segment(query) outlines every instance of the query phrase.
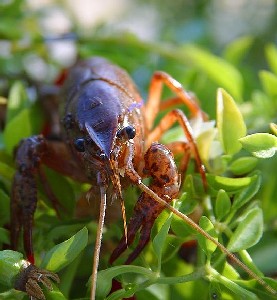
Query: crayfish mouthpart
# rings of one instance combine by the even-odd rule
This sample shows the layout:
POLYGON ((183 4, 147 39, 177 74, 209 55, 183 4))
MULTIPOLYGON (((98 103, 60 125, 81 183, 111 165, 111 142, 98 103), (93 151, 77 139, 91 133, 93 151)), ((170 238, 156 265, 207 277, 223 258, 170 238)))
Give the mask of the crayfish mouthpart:
POLYGON ((24 267, 18 276, 13 287, 17 290, 25 292, 30 296, 40 300, 44 300, 46 299, 43 293, 42 289, 39 285, 39 283, 41 283, 49 290, 53 290, 51 280, 52 280, 58 283, 60 282, 58 275, 49 271, 37 268, 35 265, 31 264, 27 265, 29 266, 24 267))

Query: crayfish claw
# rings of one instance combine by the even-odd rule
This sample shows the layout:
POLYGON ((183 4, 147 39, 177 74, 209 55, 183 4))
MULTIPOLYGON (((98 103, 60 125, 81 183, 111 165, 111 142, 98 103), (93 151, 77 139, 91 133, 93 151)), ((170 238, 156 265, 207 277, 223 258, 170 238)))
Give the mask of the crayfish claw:
POLYGON ((59 283, 59 279, 58 275, 49 271, 37 268, 37 267, 32 264, 30 264, 30 265, 22 270, 17 279, 15 283, 15 289, 25 292, 34 299, 44 300, 46 299, 40 286, 39 283, 42 283, 48 290, 52 290, 52 284, 51 280, 56 282, 59 283))

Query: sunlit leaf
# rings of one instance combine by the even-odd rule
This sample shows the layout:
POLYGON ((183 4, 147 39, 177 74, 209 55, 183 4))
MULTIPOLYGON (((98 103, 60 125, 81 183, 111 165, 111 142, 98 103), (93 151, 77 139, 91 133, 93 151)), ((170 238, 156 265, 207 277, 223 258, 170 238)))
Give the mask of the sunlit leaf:
POLYGON ((184 52, 191 60, 194 65, 200 70, 208 75, 211 79, 215 81, 218 86, 221 86, 227 90, 239 101, 241 100, 242 96, 242 77, 239 71, 233 66, 224 60, 208 52, 196 47, 191 45, 188 45, 183 47, 184 52))
POLYGON ((238 108, 233 99, 227 92, 222 89, 218 89, 217 96, 217 126, 219 134, 219 138, 221 142, 223 148, 226 154, 233 155, 238 152, 241 148, 241 144, 239 143, 238 139, 246 135, 246 127, 241 113, 238 108))
POLYGON ((217 196, 215 206, 215 210, 216 216, 218 220, 222 220, 229 212, 231 207, 231 201, 228 195, 223 189, 219 190, 217 196))
POLYGON ((3 138, 4 136, 4 140, 7 151, 11 154, 12 154, 14 147, 18 144, 21 139, 31 136, 32 132, 32 128, 30 118, 30 112, 28 109, 24 109, 19 113, 9 122, 5 128, 3 138))
POLYGON ((270 72, 266 71, 260 71, 259 75, 264 89, 268 95, 272 97, 277 96, 277 76, 274 74, 270 72))
POLYGON ((7 105, 7 117, 6 119, 8 124, 17 114, 18 114, 25 108, 27 108, 27 96, 24 85, 20 81, 16 81, 12 86, 9 93, 9 97, 7 105))
POLYGON ((234 64, 239 64, 240 62, 247 53, 252 45, 253 43, 253 38, 249 36, 246 36, 236 39, 230 43, 228 43, 226 48, 225 49, 224 53, 224 57, 230 62, 234 64))
POLYGON ((229 168, 232 173, 236 175, 241 175, 246 174, 253 170, 256 166, 258 162, 258 159, 254 157, 241 157, 232 162, 232 163, 229 168))
POLYGON ((243 148, 250 152, 255 156, 259 158, 268 158, 274 156, 277 149, 277 137, 271 134, 265 133, 256 133, 239 139, 239 142, 242 144, 243 148))
MULTIPOLYGON (((211 241, 206 238, 200 234, 199 233, 197 237, 201 248, 205 253, 208 257, 216 250, 217 246, 211 241)), ((203 216, 200 219, 199 223, 200 227, 217 240, 217 234, 215 229, 212 223, 207 217, 203 216)))
POLYGON ((253 198, 255 194, 259 191, 261 184, 261 178, 260 174, 258 174, 251 177, 251 182, 241 191, 235 195, 232 207, 232 210, 235 211, 237 210, 244 205, 253 198))
MULTIPOLYGON (((112 285, 112 280, 113 278, 122 274, 129 273, 141 274, 147 277, 151 277, 153 273, 148 268, 144 268, 139 266, 127 265, 120 265, 122 266, 118 266, 112 267, 108 269, 99 271, 98 274, 97 282, 96 293, 99 298, 99 299, 103 299, 107 296, 111 289, 112 285)), ((91 280, 88 281, 89 288, 91 284, 91 280)))
POLYGON ((85 247, 87 245, 88 237, 88 231, 86 227, 78 232, 69 239, 55 246, 49 251, 46 254, 42 262, 42 267, 50 271, 57 272, 63 268, 76 258, 85 247))
POLYGON ((52 289, 50 290, 46 288, 43 289, 44 294, 47 300, 65 300, 69 299, 65 297, 55 284, 52 283, 51 286, 52 284, 52 289))
POLYGON ((270 127, 272 131, 274 134, 275 135, 277 136, 277 124, 273 123, 270 123, 270 127))
POLYGON ((254 245, 259 241, 262 235, 263 231, 263 215, 262 210, 258 207, 254 207, 239 224, 234 233, 230 239, 227 247, 231 252, 235 252, 252 247, 254 245))
POLYGON ((153 247, 156 255, 160 264, 161 261, 161 259, 163 248, 163 246, 165 242, 168 232, 170 226, 171 220, 172 217, 169 217, 163 225, 161 229, 160 229, 158 233, 153 240, 153 247))
POLYGON ((266 57, 269 65, 272 71, 277 75, 277 50, 276 45, 272 44, 270 44, 266 46, 265 51, 266 57))
POLYGON ((4 251, 0 251, 0 284, 6 286, 10 288, 12 288, 14 283, 15 278, 19 273, 22 266, 26 265, 27 262, 23 260, 23 254, 15 251, 9 250, 2 250, 4 251))
MULTIPOLYGON (((271 294, 260 285, 256 280, 252 279, 250 280, 236 280, 236 283, 247 289, 257 295, 258 299, 275 300, 276 300, 276 293, 275 295, 271 294)), ((266 277, 261 278, 276 291, 277 291, 277 282, 275 279, 266 277)))
POLYGON ((207 179, 209 184, 214 188, 220 190, 218 189, 222 189, 228 192, 236 191, 243 188, 247 186, 251 183, 251 177, 233 178, 226 177, 220 176, 216 176, 209 174, 207 174, 207 179))

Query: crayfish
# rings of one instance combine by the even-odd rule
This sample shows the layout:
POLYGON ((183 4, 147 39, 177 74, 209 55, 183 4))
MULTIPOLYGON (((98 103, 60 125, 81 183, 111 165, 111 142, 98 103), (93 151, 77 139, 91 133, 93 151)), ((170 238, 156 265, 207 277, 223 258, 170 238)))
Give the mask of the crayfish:
MULTIPOLYGON (((178 196, 181 181, 179 174, 185 172, 189 159, 193 156, 205 189, 207 185, 204 167, 199 154, 189 121, 181 109, 171 109, 155 127, 153 122, 161 108, 170 108, 177 104, 184 103, 188 108, 192 117, 206 120, 206 115, 202 111, 193 95, 185 91, 180 83, 164 72, 155 72, 151 80, 148 102, 144 103, 132 80, 124 70, 102 58, 97 57, 80 61, 68 71, 67 77, 60 92, 61 104, 61 129, 57 128, 55 137, 39 135, 24 139, 17 148, 16 163, 17 168, 12 187, 11 216, 12 221, 11 232, 11 248, 16 249, 21 228, 23 228, 23 239, 25 252, 29 261, 34 264, 34 256, 32 238, 33 217, 37 202, 37 189, 36 178, 39 177, 47 195, 56 207, 57 201, 46 180, 41 166, 45 165, 60 173, 79 181, 91 184, 91 192, 100 202, 100 209, 93 264, 92 277, 91 299, 95 299, 96 280, 107 198, 118 198, 121 203, 123 219, 125 220, 125 211, 122 190, 130 184, 138 186, 142 191, 134 210, 134 214, 128 225, 124 225, 124 234, 118 246, 111 255, 110 261, 112 264, 133 241, 137 231, 141 229, 141 236, 138 245, 125 262, 130 264, 143 249, 149 240, 151 229, 155 220, 165 207, 179 213, 168 204, 178 196), (158 144, 162 135, 177 122, 181 126, 187 141, 179 141, 166 145, 158 144), (163 85, 167 85, 177 96, 160 103, 163 85), (177 153, 182 155, 178 171, 173 156, 177 153), (148 188, 141 180, 146 177, 152 177, 152 182, 148 188)), ((47 281, 47 277, 56 279, 51 272, 41 271, 39 280, 47 281)), ((218 242, 199 228, 200 232, 219 246, 218 242)), ((38 297, 39 293, 34 290, 27 290, 31 296, 38 297)))

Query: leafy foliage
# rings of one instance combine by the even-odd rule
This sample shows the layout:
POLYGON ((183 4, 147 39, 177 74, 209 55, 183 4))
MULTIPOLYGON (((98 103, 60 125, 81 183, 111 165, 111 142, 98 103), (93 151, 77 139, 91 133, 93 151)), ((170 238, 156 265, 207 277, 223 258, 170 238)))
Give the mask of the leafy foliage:
MULTIPOLYGON (((244 59, 255 41, 250 37, 241 38, 226 47, 221 55, 216 55, 195 45, 167 45, 142 41, 129 34, 114 36, 102 36, 95 32, 93 36, 85 37, 80 34, 76 45, 80 58, 95 55, 105 56, 126 69, 138 84, 145 99, 151 74, 154 70, 162 69, 171 74, 199 97, 203 108, 217 122, 192 123, 202 159, 207 169, 208 191, 204 192, 200 177, 190 163, 179 197, 174 203, 174 207, 184 214, 190 214, 201 227, 229 249, 236 252, 245 265, 262 277, 271 275, 277 270, 276 253, 276 222, 277 210, 275 200, 277 189, 275 172, 277 143, 276 132, 277 93, 276 74, 277 48, 272 44, 267 45, 264 50, 269 69, 258 72, 260 83, 258 87, 256 79, 246 81, 246 73, 255 71, 249 65, 245 66, 244 59), (270 121, 273 134, 268 133, 270 121), (272 258, 270 262, 266 261, 268 257, 272 258)), ((120 259, 113 267, 108 264, 110 251, 115 248, 123 232, 122 219, 107 224, 104 235, 97 289, 97 298, 112 300, 134 296, 138 299, 215 299, 275 299, 272 295, 255 280, 242 276, 213 243, 202 236, 172 213, 165 211, 158 218, 152 231, 151 241, 133 265, 120 265, 120 259), (198 241, 198 250, 192 247, 195 258, 190 261, 183 253, 198 241), (121 282, 120 290, 113 290, 114 279, 121 282)), ((23 138, 42 132, 45 120, 41 105, 31 92, 37 82, 27 72, 23 62, 29 54, 33 54, 43 60, 49 68, 58 71, 62 67, 48 54, 47 45, 38 32, 38 16, 30 15, 29 22, 24 16, 22 1, 12 1, 4 6, 5 18, 1 20, 0 36, 12 45, 12 55, 7 58, 0 57, 1 94, 0 105, 6 109, 5 116, 0 121, 1 130, 0 137, 0 242, 4 249, 0 252, 0 299, 26 299, 23 293, 12 290, 15 278, 24 262, 22 245, 18 252, 4 250, 9 239, 7 227, 9 223, 10 188, 15 170, 13 154, 19 141, 23 138), (26 44, 19 42, 27 30, 30 41, 26 44), (17 26, 11 24, 11 18, 16 21, 17 26)), ((45 291, 47 299, 88 299, 96 221, 90 217, 76 218, 74 214, 88 188, 52 171, 46 171, 49 181, 62 204, 62 213, 59 219, 42 190, 38 193, 39 203, 35 216, 34 243, 37 265, 58 272, 61 279, 61 286, 54 286, 54 291, 45 291), (68 209, 63 209, 68 203, 68 209)), ((128 219, 132 214, 132 208, 140 193, 131 187, 124 192, 128 219)), ((162 142, 166 143, 183 138, 183 132, 177 126, 163 136, 162 142)), ((276 281, 265 277, 265 281, 276 289, 276 281)), ((45 82, 52 81, 45 77, 45 82)))

